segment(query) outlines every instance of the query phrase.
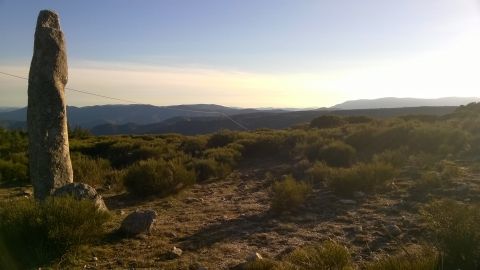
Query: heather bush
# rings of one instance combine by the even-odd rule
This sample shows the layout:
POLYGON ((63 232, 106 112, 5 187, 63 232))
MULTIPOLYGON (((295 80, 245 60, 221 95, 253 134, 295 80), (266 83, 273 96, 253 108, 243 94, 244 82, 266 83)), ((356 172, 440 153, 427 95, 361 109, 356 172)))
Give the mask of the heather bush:
POLYGON ((231 169, 228 165, 220 163, 213 159, 198 159, 193 161, 193 167, 197 177, 198 181, 204 181, 213 178, 220 178, 225 176, 229 173, 231 169))
POLYGON ((164 161, 163 159, 157 160, 150 159, 150 160, 141 161, 129 167, 126 172, 124 178, 124 185, 129 192, 138 196, 156 195, 163 196, 168 195, 186 186, 193 184, 195 181, 195 175, 193 171, 187 169, 183 163, 179 160, 164 161))
POLYGON ((354 162, 356 154, 356 150, 351 146, 341 141, 334 141, 324 144, 320 142, 313 144, 306 148, 305 153, 308 159, 312 161, 320 160, 326 162, 330 166, 341 167, 345 167, 349 166, 354 162))
POLYGON ((333 128, 341 126, 345 124, 345 120, 341 117, 333 115, 323 115, 313 119, 310 123, 310 127, 313 128, 323 129, 326 128, 333 128))
POLYGON ((212 135, 208 138, 207 145, 208 148, 212 148, 223 147, 231 143, 235 140, 236 137, 234 132, 228 131, 221 131, 212 135))
POLYGON ((8 160, 4 160, 0 159, 0 183, 9 182, 19 182, 23 183, 28 182, 28 168, 26 164, 22 163, 18 163, 8 160))
POLYGON ((241 157, 241 153, 238 151, 232 148, 227 147, 224 147, 220 148, 213 148, 209 149, 204 152, 204 156, 208 159, 212 159, 220 163, 225 164, 229 166, 234 166, 241 157))
POLYGON ((330 177, 332 173, 335 169, 332 168, 327 165, 323 162, 316 162, 315 164, 306 171, 308 178, 312 182, 321 182, 325 181, 330 178, 330 177))
POLYGON ((98 211, 93 203, 85 200, 79 201, 69 197, 55 198, 51 197, 43 202, 28 200, 7 201, 0 203, 0 269, 32 269, 50 262, 65 253, 83 244, 89 243, 100 239, 105 231, 104 225, 109 219, 109 214, 103 211, 98 211))
POLYGON ((372 162, 374 163, 360 163, 355 165, 350 168, 340 168, 333 170, 328 181, 328 186, 332 188, 337 193, 343 195, 350 195, 355 191, 374 192, 385 185, 390 179, 391 181, 395 174, 395 169, 389 164, 372 162))
POLYGON ((386 257, 374 262, 367 264, 364 268, 367 270, 427 270, 435 270, 439 269, 440 263, 437 252, 429 248, 425 247, 423 249, 415 253, 409 254, 404 254, 386 257))
POLYGON ((351 260, 351 256, 348 250, 343 246, 331 241, 327 241, 321 245, 306 247, 295 250, 286 257, 284 261, 285 269, 317 270, 340 269, 338 270, 354 269, 351 260))
POLYGON ((441 260, 445 269, 479 269, 480 265, 480 206, 476 205, 467 205, 450 200, 442 200, 440 201, 435 201, 423 208, 422 213, 426 220, 430 230, 434 236, 433 242, 440 252, 441 260))
POLYGON ((90 158, 89 156, 83 155, 79 153, 72 153, 71 158, 74 176, 74 180, 77 182, 82 182, 94 187, 98 187, 105 184, 107 179, 107 175, 111 174, 113 170, 110 165, 110 163, 108 160, 100 158, 90 158))
POLYGON ((308 196, 311 192, 311 186, 307 183, 295 180, 292 176, 288 176, 283 180, 275 182, 272 187, 271 208, 274 212, 279 212, 295 210, 300 206, 304 204, 308 196))

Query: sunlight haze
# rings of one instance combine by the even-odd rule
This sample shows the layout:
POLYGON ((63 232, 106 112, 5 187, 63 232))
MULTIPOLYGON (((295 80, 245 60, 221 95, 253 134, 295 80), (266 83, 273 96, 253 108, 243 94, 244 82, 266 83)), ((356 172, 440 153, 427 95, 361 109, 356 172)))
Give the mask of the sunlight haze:
MULTIPOLYGON (((145 1, 137 2, 127 1, 77 2, 0 0, 0 71, 27 77, 33 46, 33 33, 38 10, 53 9, 59 13, 66 37, 69 65, 69 87, 148 104, 161 105, 206 103, 242 107, 328 107, 347 100, 366 98, 395 97, 435 98, 449 96, 474 97, 480 90, 480 23, 479 2, 474 0, 376 1, 290 1, 208 1, 145 1)), ((26 81, 0 75, 0 106, 26 106, 26 81)), ((68 104, 79 106, 113 103, 117 102, 68 91, 68 104)))

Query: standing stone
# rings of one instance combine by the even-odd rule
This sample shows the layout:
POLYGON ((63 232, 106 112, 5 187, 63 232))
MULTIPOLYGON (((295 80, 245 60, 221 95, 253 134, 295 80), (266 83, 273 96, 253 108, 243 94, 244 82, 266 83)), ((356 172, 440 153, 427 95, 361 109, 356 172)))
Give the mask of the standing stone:
POLYGON ((69 151, 69 147, 65 96, 64 89, 68 79, 67 60, 64 36, 60 28, 59 17, 54 11, 41 10, 38 17, 35 34, 34 49, 29 75, 28 92, 28 107, 27 116, 29 140, 29 160, 30 176, 34 189, 34 194, 37 199, 43 199, 51 193, 54 189, 69 183, 73 182, 73 174, 69 151))

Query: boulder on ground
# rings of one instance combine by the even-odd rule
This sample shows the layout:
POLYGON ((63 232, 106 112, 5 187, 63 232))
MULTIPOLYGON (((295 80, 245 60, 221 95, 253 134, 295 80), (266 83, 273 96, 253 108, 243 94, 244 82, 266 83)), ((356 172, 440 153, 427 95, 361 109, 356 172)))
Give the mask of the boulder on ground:
POLYGON ((157 217, 157 213, 153 210, 137 210, 130 214, 122 221, 120 229, 122 232, 128 235, 136 235, 144 233, 150 233, 151 229, 152 229, 157 217))
POLYGON ((96 206, 98 210, 105 211, 109 211, 105 204, 101 196, 97 192, 94 188, 86 184, 82 183, 74 182, 76 183, 71 183, 58 188, 53 191, 52 196, 71 196, 78 200, 89 200, 93 202, 96 206))

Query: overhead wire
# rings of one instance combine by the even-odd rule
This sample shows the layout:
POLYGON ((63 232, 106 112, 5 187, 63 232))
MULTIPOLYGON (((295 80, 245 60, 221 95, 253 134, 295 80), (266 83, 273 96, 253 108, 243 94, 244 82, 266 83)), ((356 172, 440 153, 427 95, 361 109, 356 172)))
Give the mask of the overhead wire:
MULTIPOLYGON (((248 130, 248 128, 242 124, 235 120, 230 116, 224 112, 212 111, 204 111, 184 109, 180 108, 176 108, 165 106, 161 106, 162 109, 172 110, 179 111, 195 113, 214 114, 220 115, 226 118, 233 123, 239 127, 244 130, 248 130)), ((65 89, 83 94, 90 95, 103 98, 122 102, 130 104, 157 106, 152 104, 142 103, 127 99, 113 97, 95 93, 95 92, 77 89, 69 87, 65 87, 65 89)), ((9 73, 1 71, 0 70, 0 74, 28 81, 28 78, 9 73)))

